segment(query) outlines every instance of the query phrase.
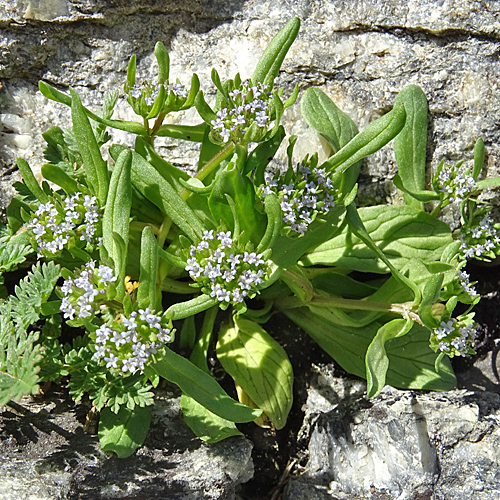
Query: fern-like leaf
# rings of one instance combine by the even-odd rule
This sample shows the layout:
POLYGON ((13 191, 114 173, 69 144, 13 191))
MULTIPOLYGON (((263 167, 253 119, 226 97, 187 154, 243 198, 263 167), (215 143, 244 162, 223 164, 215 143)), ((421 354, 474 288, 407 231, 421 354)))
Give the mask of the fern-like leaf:
POLYGON ((42 358, 41 347, 36 343, 38 339, 38 332, 16 331, 12 317, 11 304, 8 300, 0 306, 0 405, 4 405, 11 400, 19 400, 24 394, 34 394, 38 392, 38 373, 40 369, 39 364, 42 358))
POLYGON ((42 264, 38 263, 32 267, 32 271, 15 287, 15 291, 16 297, 12 297, 10 300, 12 311, 12 317, 17 326, 17 330, 25 330, 39 319, 41 312, 41 306, 49 298, 60 275, 60 266, 56 265, 52 262, 42 264))
POLYGON ((26 260, 26 256, 33 252, 33 250, 28 242, 26 231, 15 236, 13 236, 5 242, 0 243, 0 275, 6 272, 10 272, 16 269, 18 265, 22 263, 26 260))
POLYGON ((67 366, 71 367, 70 372, 71 377, 68 384, 71 396, 77 401, 81 400, 84 394, 88 393, 90 398, 99 411, 107 405, 116 414, 122 406, 133 410, 136 405, 142 407, 152 405, 154 394, 150 391, 151 385, 144 383, 144 376, 139 374, 128 376, 124 376, 112 372, 93 358, 93 352, 89 345, 83 345, 88 337, 76 341, 76 347, 72 349, 66 354, 65 361, 67 366))

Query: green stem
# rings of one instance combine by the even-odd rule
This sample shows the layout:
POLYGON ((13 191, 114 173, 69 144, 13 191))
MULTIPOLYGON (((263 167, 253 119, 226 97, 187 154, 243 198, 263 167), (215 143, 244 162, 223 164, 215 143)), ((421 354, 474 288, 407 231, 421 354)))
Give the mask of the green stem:
MULTIPOLYGON (((204 179, 223 161, 230 156, 234 152, 235 148, 235 144, 232 142, 230 142, 218 153, 210 160, 198 171, 194 177, 200 180, 204 179)), ((184 189, 179 195, 185 200, 189 197, 191 193, 188 189, 184 189)))
POLYGON ((164 278, 161 282, 161 291, 163 291, 180 294, 192 294, 197 290, 194 290, 192 286, 188 283, 182 282, 168 278, 164 278))
POLYGON ((392 303, 351 299, 347 299, 340 297, 324 296, 315 294, 310 301, 305 302, 294 296, 284 298, 275 300, 275 305, 281 309, 291 309, 309 305, 321 307, 334 307, 339 309, 375 311, 382 312, 390 312, 398 314, 406 318, 410 318, 423 326, 420 316, 411 310, 414 302, 398 303, 392 303))
POLYGON ((207 373, 210 373, 207 364, 207 356, 216 318, 220 307, 216 304, 205 312, 202 326, 198 337, 189 359, 192 362, 207 373))
POLYGON ((294 266, 284 271, 280 278, 286 283, 296 296, 300 298, 303 302, 310 302, 313 298, 315 294, 314 289, 311 283, 307 278, 304 273, 300 270, 298 266, 294 266))
POLYGON ((132 221, 129 226, 131 231, 134 231, 142 233, 143 229, 146 227, 150 227, 153 232, 153 234, 157 235, 159 234, 160 228, 154 224, 137 221, 132 221))

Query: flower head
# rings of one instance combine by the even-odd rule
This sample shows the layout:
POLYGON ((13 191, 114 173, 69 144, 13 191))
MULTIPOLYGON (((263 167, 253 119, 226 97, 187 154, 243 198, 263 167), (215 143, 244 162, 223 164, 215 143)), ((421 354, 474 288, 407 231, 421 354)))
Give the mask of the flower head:
POLYGON ((433 349, 444 353, 450 357, 459 356, 465 356, 469 354, 475 354, 473 346, 476 335, 476 325, 473 320, 473 313, 469 313, 446 321, 442 321, 439 327, 434 329, 431 335, 430 344, 433 349))
POLYGON ((256 125, 251 142, 256 142, 263 139, 268 130, 271 119, 270 101, 272 100, 272 96, 268 86, 259 82, 254 85, 250 80, 246 80, 239 85, 232 84, 232 89, 228 94, 231 100, 222 102, 221 109, 216 113, 217 118, 211 121, 211 135, 215 142, 222 144, 229 142, 230 139, 236 142, 241 142, 252 124, 256 125))
POLYGON ((313 220, 318 216, 325 216, 335 204, 336 191, 326 171, 316 167, 317 159, 314 157, 309 160, 307 158, 293 170, 288 172, 283 175, 279 173, 272 178, 268 178, 265 186, 260 187, 260 192, 263 197, 274 192, 280 200, 283 214, 283 223, 289 230, 300 234, 304 234, 313 220))
POLYGON ((103 360, 107 368, 116 370, 122 374, 133 373, 144 368, 153 355, 167 343, 172 341, 173 330, 171 322, 167 322, 150 309, 146 308, 131 312, 128 316, 122 313, 113 321, 108 324, 101 325, 91 336, 95 343, 95 349, 94 358, 103 360))
POLYGON ((71 244, 81 245, 81 242, 86 246, 96 244, 101 233, 101 223, 102 211, 95 196, 85 195, 79 191, 64 198, 56 196, 46 203, 39 205, 32 215, 27 227, 33 247, 37 250, 39 256, 53 258, 61 254, 64 248, 71 244))
POLYGON ((230 231, 220 231, 214 236, 212 232, 206 232, 201 241, 191 246, 189 250, 189 257, 185 268, 193 279, 200 285, 205 293, 215 298, 222 303, 240 303, 248 296, 253 297, 257 292, 259 286, 263 281, 268 271, 268 263, 262 254, 247 250, 248 243, 246 247, 238 243, 230 231))

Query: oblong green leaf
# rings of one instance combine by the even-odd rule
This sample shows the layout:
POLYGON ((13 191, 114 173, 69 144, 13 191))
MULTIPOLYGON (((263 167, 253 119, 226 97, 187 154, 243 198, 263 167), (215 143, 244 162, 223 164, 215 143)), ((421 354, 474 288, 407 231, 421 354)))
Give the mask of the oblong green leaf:
POLYGON ((204 228, 196 215, 167 180, 150 163, 137 153, 132 152, 132 182, 139 192, 172 219, 175 224, 193 241, 201 239, 204 228))
POLYGON ((404 197, 406 204, 422 209, 422 202, 410 194, 425 191, 426 144, 427 140, 427 112, 428 108, 426 96, 420 87, 411 85, 401 89, 394 103, 403 103, 406 113, 406 123, 394 141, 394 150, 398 169, 398 173, 403 185, 406 189, 404 197))
POLYGON ((254 409, 241 404, 230 397, 226 393, 212 376, 206 373, 188 360, 167 348, 166 353, 162 360, 154 363, 151 367, 158 375, 177 385, 187 395, 195 400, 210 411, 220 417, 233 422, 249 422, 260 416, 262 411, 258 409, 254 409))
POLYGON ((240 231, 244 232, 246 239, 251 241, 257 246, 264 232, 266 217, 255 209, 256 199, 253 183, 236 168, 221 172, 217 177, 208 202, 211 213, 216 223, 223 221, 228 229, 234 232, 234 217, 226 196, 229 195, 235 203, 237 211, 240 231))
POLYGON ((73 194, 79 190, 78 183, 71 177, 60 167, 49 163, 42 166, 41 171, 42 175, 47 181, 52 182, 57 185, 61 187, 67 194, 73 194))
POLYGON ((273 192, 265 197, 265 210, 267 217, 267 225, 266 230, 256 250, 259 253, 273 247, 275 242, 279 236, 281 230, 283 217, 280 202, 277 196, 273 192))
POLYGON ((185 422, 196 435, 205 442, 214 443, 232 436, 243 436, 242 432, 239 431, 234 422, 224 419, 211 412, 192 398, 182 393, 180 401, 181 408, 185 422))
POLYGON ((109 184, 109 176, 107 164, 103 159, 93 131, 83 106, 77 93, 72 89, 70 89, 71 99, 71 112, 73 125, 73 129, 83 161, 83 165, 90 190, 96 195, 100 202, 102 207, 105 205, 109 184))
POLYGON ((119 458, 126 458, 130 456, 143 444, 149 430, 151 419, 151 412, 149 407, 134 406, 136 407, 132 410, 126 407, 121 407, 117 414, 113 413, 110 408, 104 408, 100 414, 98 434, 102 450, 115 452, 119 458))
POLYGON ((233 324, 227 324, 221 328, 217 349, 217 356, 222 365, 235 381, 256 404, 269 417, 276 429, 283 429, 292 404, 293 396, 293 370, 287 355, 283 348, 259 325, 255 322, 236 315, 233 324))
POLYGON ((158 41, 155 46, 154 50, 158 65, 158 79, 159 83, 163 83, 168 82, 169 78, 169 70, 170 66, 169 55, 163 43, 158 41))
MULTIPOLYGON (((392 340, 386 344, 386 351, 389 358, 389 366, 386 376, 386 383, 398 388, 419 389, 442 391, 450 390, 456 386, 456 380, 449 358, 442 359, 439 368, 439 372, 435 372, 435 362, 438 356, 429 348, 429 330, 415 323, 412 330, 402 337, 392 340)), ((366 379, 365 355, 368 347, 381 325, 375 322, 363 328, 342 327, 318 317, 307 308, 295 308, 281 311, 305 331, 337 362, 348 372, 366 379)))
POLYGON ((405 124, 406 113, 402 102, 394 105, 393 109, 385 115, 372 122, 349 142, 323 164, 321 167, 339 174, 343 174, 348 168, 355 164, 364 157, 369 155, 380 149, 398 134, 405 124))
MULTIPOLYGON (((391 261, 397 269, 402 269, 411 258, 419 258, 425 262, 439 261, 445 249, 452 241, 451 231, 448 225, 441 221, 435 219, 428 214, 407 206, 375 206, 358 209, 358 213, 365 227, 371 238, 391 261)), ((364 272, 387 273, 389 268, 346 226, 340 234, 310 251, 301 261, 304 265, 327 265, 356 270, 364 272)))
POLYGON ((16 162, 19 169, 23 178, 24 182, 31 193, 37 198, 40 203, 47 203, 49 200, 48 196, 43 190, 38 183, 28 163, 22 158, 18 158, 16 162))
POLYGON ((137 300, 141 307, 149 307, 154 310, 159 310, 160 308, 157 285, 158 265, 158 243, 150 227, 145 227, 142 232, 141 241, 140 271, 139 280, 139 284, 137 292, 137 300))
POLYGON ((298 34, 300 27, 300 18, 294 17, 278 32, 265 50, 256 67, 252 79, 255 82, 259 82, 272 86, 274 79, 278 76, 280 68, 287 53, 298 34))
POLYGON ((120 299, 124 292, 123 284, 126 272, 126 256, 129 238, 129 224, 132 201, 131 167, 132 165, 132 151, 125 149, 120 154, 113 170, 111 178, 107 202, 105 207, 102 221, 103 235, 103 247, 109 257, 113 260, 117 282, 118 299, 120 299))
MULTIPOLYGON (((301 100, 301 111, 304 118, 309 125, 317 130, 320 135, 331 145, 334 153, 338 151, 352 140, 358 133, 358 128, 350 117, 338 108, 334 102, 323 92, 319 89, 313 88, 309 88, 305 92, 301 100)), ((357 180, 361 166, 361 162, 359 162, 348 169, 342 177, 340 189, 342 193, 347 193, 353 188, 357 180)))
POLYGON ((187 317, 204 311, 217 304, 217 300, 205 294, 202 294, 192 299, 187 301, 174 304, 167 309, 166 313, 173 320, 183 319, 187 317))
POLYGON ((369 346, 365 357, 367 382, 367 397, 374 397, 380 393, 385 385, 387 371, 389 367, 389 359, 385 347, 387 341, 405 334, 409 331, 412 325, 412 320, 396 319, 387 323, 380 327, 369 346))

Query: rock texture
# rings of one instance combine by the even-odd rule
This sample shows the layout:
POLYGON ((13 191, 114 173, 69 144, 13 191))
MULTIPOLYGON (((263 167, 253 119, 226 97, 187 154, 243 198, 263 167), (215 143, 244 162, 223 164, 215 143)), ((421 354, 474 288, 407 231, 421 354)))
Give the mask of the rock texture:
MULTIPOLYGON (((106 90, 122 88, 129 55, 135 53, 138 57, 138 76, 148 79, 154 75, 153 46, 159 39, 170 49, 172 65, 171 75, 187 85, 193 71, 199 75, 204 88, 212 98, 215 93, 209 80, 210 68, 215 67, 223 77, 232 77, 238 71, 245 77, 251 75, 259 56, 272 36, 294 14, 302 19, 301 31, 284 64, 279 83, 289 92, 297 82, 302 90, 313 85, 321 88, 362 127, 391 108, 397 92, 407 84, 419 84, 428 96, 430 111, 428 150, 429 165, 435 167, 443 157, 449 162, 470 158, 475 139, 483 136, 488 150, 488 168, 491 176, 500 171, 500 133, 497 123, 500 115, 498 41, 500 37, 500 5, 497 1, 441 0, 412 0, 408 2, 373 0, 354 2, 343 0, 226 0, 173 2, 167 1, 41 0, 7 0, 0 15, 0 76, 3 86, 0 96, 0 121, 3 126, 1 153, 4 174, 2 187, 4 207, 13 181, 17 177, 14 159, 23 155, 36 170, 43 164, 40 133, 52 125, 68 123, 69 112, 63 106, 49 102, 37 92, 36 84, 41 78, 63 90, 73 85, 82 95, 84 103, 94 109, 98 107, 106 90)), ((387 179, 395 175, 396 167, 391 149, 387 147, 365 162, 361 184, 361 203, 368 204, 394 198, 395 194, 387 179)), ((298 105, 288 111, 284 120, 288 133, 299 135, 297 158, 323 148, 316 135, 302 121, 298 105)), ((193 169, 197 150, 192 144, 178 146, 177 141, 165 140, 160 150, 169 160, 188 169, 193 169)), ((197 123, 198 119, 193 111, 170 117, 173 122, 197 123)), ((134 119, 122 100, 116 112, 116 118, 134 119)), ((114 140, 131 144, 132 138, 117 132, 114 140)), ((485 195, 498 205, 497 195, 485 195)))
POLYGON ((500 397, 498 392, 457 390, 446 393, 423 393, 396 390, 387 386, 377 398, 369 400, 364 396, 366 387, 364 382, 335 377, 331 365, 321 368, 309 392, 304 430, 310 433, 309 460, 302 476, 289 482, 284 495, 285 500, 337 499, 342 500, 380 499, 491 500, 499 498, 500 484, 500 428, 498 424, 500 415, 500 397))
POLYGON ((86 410, 82 405, 75 405, 61 394, 55 394, 37 402, 27 398, 19 404, 13 403, 0 412, 0 500, 104 499, 151 500, 235 500, 238 485, 249 480, 253 476, 252 444, 244 438, 235 437, 216 444, 208 445, 197 439, 182 421, 178 399, 165 392, 155 403, 151 430, 143 447, 130 458, 121 459, 101 453, 97 437, 83 432, 86 410))

